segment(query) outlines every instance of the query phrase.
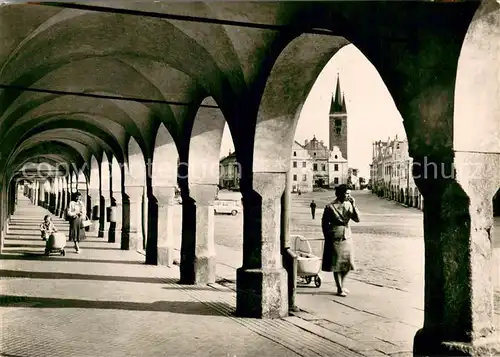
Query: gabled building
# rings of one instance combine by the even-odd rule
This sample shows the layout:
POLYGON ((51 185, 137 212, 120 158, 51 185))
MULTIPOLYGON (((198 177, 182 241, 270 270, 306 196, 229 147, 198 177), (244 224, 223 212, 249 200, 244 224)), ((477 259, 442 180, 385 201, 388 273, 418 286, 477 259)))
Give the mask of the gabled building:
POLYGON ((294 141, 292 151, 292 155, 290 167, 290 172, 292 183, 292 192, 311 192, 313 188, 313 169, 312 171, 313 160, 309 154, 308 150, 306 148, 296 141, 294 141))
POLYGON ((325 146, 323 141, 318 141, 314 135, 312 140, 306 140, 304 146, 312 160, 313 186, 318 187, 329 187, 329 163, 330 153, 329 148, 325 146))
POLYGON ((240 166, 237 160, 235 152, 229 152, 227 156, 221 159, 219 165, 219 185, 220 189, 239 190, 240 184, 240 174, 241 176, 240 166))

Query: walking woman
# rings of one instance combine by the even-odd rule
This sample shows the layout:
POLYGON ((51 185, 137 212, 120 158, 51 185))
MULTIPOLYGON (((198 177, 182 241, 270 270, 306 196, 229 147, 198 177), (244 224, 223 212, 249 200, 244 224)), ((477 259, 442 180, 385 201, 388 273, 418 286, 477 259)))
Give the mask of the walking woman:
POLYGON ((86 217, 86 211, 84 203, 82 201, 82 196, 80 192, 75 192, 68 208, 67 215, 69 218, 69 239, 73 241, 75 245, 76 254, 80 254, 79 242, 85 240, 85 231, 82 224, 83 221, 86 217))
POLYGON ((354 263, 353 243, 349 223, 350 219, 359 223, 359 213, 354 200, 350 195, 350 191, 344 183, 336 187, 335 192, 337 198, 325 207, 322 219, 322 228, 325 240, 325 244, 323 253, 322 270, 330 272, 333 271, 335 281, 337 288, 337 295, 344 297, 350 292, 344 286, 344 280, 348 273, 355 268, 354 263))

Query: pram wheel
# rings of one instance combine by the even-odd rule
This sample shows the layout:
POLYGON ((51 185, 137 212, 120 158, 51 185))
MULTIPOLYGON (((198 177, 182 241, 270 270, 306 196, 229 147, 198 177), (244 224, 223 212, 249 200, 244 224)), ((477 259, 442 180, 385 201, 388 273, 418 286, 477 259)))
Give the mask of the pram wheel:
POLYGON ((309 276, 308 276, 304 278, 306 283, 306 284, 310 284, 312 280, 313 279, 309 276))
POLYGON ((319 276, 315 276, 314 283, 315 281, 315 285, 318 289, 321 285, 321 281, 322 283, 320 276, 318 275, 319 276))

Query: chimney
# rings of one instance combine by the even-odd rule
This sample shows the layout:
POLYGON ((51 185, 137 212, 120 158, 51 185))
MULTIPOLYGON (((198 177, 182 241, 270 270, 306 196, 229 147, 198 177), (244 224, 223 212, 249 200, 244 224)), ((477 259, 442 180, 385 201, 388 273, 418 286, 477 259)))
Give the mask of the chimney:
POLYGON ((306 145, 310 142, 309 141, 308 139, 305 139, 304 143, 305 141, 305 145, 306 145))
POLYGON ((324 143, 322 139, 320 142, 320 144, 323 146, 324 143))

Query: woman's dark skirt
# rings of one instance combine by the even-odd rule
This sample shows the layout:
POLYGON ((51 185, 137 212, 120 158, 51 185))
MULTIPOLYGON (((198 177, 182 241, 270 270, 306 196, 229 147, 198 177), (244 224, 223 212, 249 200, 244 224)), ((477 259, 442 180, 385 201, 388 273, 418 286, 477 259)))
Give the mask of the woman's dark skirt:
POLYGON ((75 242, 80 242, 86 239, 84 227, 83 229, 82 225, 82 221, 81 217, 75 217, 70 219, 69 224, 70 225, 69 232, 69 240, 75 242))
POLYGON ((325 241, 322 264, 322 270, 329 272, 348 272, 355 269, 353 242, 352 238, 348 238, 345 240, 339 241, 329 237, 325 241))

